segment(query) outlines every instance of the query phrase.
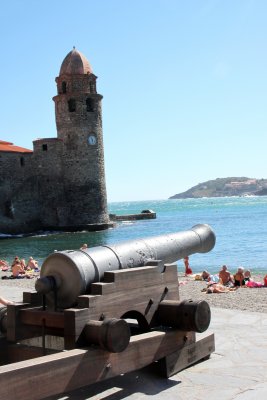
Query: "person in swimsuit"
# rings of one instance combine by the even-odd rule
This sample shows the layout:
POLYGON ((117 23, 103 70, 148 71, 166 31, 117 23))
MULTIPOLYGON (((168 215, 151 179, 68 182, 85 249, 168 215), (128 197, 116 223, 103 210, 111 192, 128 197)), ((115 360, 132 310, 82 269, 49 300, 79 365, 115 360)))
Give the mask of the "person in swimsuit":
POLYGON ((189 257, 187 256, 185 257, 184 258, 185 274, 185 276, 190 275, 192 274, 192 270, 189 265, 189 257))
POLYGON ((221 282, 224 286, 233 286, 234 284, 233 279, 230 272, 227 270, 227 266, 225 265, 223 265, 219 273, 219 278, 221 282))
POLYGON ((4 260, 0 260, 0 269, 3 271, 8 271, 9 267, 10 269, 8 262, 7 262, 4 260))
POLYGON ((234 286, 236 287, 240 287, 245 286, 244 273, 244 269, 243 267, 239 267, 237 270, 236 274, 234 276, 234 286))
POLYGON ((251 274, 250 270, 246 270, 244 273, 244 280, 246 285, 246 281, 247 282, 251 281, 251 274))
POLYGON ((29 257, 28 263, 27 264, 27 268, 25 269, 30 270, 36 270, 40 269, 38 267, 38 263, 37 261, 32 258, 34 257, 29 257))
POLYGON ((205 293, 226 293, 230 291, 233 291, 237 289, 237 287, 232 287, 234 288, 227 287, 219 283, 209 284, 205 291, 207 292, 205 293))
POLYGON ((204 280, 209 283, 218 283, 219 281, 219 276, 217 274, 213 275, 211 274, 206 270, 204 270, 201 275, 203 280, 204 280))
POLYGON ((21 265, 21 263, 19 262, 15 263, 13 263, 12 266, 11 270, 12 272, 12 277, 17 278, 21 277, 22 275, 24 278, 25 272, 25 271, 21 265))

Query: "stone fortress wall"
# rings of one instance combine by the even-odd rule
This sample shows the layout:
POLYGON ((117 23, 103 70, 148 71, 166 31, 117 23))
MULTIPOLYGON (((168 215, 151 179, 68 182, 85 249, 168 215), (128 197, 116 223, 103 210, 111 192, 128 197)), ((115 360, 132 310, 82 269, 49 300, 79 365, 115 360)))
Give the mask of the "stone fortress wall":
POLYGON ((61 66, 59 77, 56 78, 57 88, 57 94, 54 98, 57 130, 57 138, 38 139, 33 142, 33 151, 16 147, 11 144, 5 146, 4 142, 0 142, 0 233, 8 233, 32 232, 37 230, 52 229, 72 230, 81 229, 104 229, 109 226, 104 165, 104 152, 102 126, 102 111, 101 104, 102 96, 97 93, 96 84, 97 77, 92 73, 91 66, 83 55, 74 48, 65 58, 61 66))

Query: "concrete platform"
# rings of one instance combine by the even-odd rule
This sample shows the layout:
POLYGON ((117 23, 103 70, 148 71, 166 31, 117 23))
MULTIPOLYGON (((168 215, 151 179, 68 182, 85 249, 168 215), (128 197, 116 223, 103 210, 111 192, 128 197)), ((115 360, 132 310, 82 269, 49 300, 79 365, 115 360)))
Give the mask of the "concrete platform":
MULTIPOLYGON (((186 400, 255 400, 261 400, 267 398, 267 314, 246 312, 235 310, 212 308, 212 316, 210 330, 215 333, 215 352, 211 355, 210 359, 189 368, 168 379, 161 378, 148 368, 137 371, 96 384, 76 390, 70 393, 50 397, 45 400, 85 400, 89 399, 98 400, 102 399, 109 400, 119 400, 123 399, 140 400, 152 397, 159 400, 165 399, 186 400)), ((21 291, 5 287, 1 294, 12 300, 21 301, 21 291)))
MULTIPOLYGON (((22 301, 23 297, 23 291, 27 291, 26 290, 25 288, 16 287, 1 285, 0 290, 0 296, 1 296, 11 301, 20 302, 22 301)), ((4 281, 5 280, 1 281, 4 282, 4 281)), ((1 303, 0 305, 1 307, 1 303)))
POLYGON ((216 350, 209 359, 185 370, 168 379, 164 379, 154 374, 148 368, 109 380, 89 386, 64 395, 49 397, 49 400, 84 400, 89 399, 98 400, 102 399, 109 400, 118 400, 122 399, 141 400, 152 397, 159 400, 169 399, 182 400, 234 400, 261 400, 267 398, 267 314, 251 313, 213 308, 212 313, 211 331, 215 332, 216 350))

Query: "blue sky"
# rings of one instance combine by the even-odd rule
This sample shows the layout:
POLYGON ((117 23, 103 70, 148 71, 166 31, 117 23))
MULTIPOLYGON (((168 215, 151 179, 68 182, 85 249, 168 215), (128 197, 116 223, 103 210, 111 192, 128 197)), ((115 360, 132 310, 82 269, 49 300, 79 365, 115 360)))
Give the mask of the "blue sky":
POLYGON ((53 97, 56 93, 55 79, 65 56, 75 46, 88 58, 98 79, 98 92, 103 95, 103 127, 105 150, 105 161, 108 201, 119 201, 165 199, 174 194, 184 191, 201 182, 219 177, 240 176, 267 178, 265 159, 267 144, 267 48, 267 2, 263 0, 110 0, 47 0, 43 1, 23 0, 1 2, 0 14, 1 56, 0 70, 1 82, 1 110, 0 139, 32 149, 32 140, 43 137, 56 137, 56 132, 53 97))

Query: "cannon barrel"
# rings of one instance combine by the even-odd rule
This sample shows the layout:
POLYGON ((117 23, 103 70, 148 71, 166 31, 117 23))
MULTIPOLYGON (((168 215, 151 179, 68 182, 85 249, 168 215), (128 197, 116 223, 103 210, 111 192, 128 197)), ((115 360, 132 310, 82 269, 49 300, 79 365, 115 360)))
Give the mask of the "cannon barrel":
POLYGON ((134 268, 144 266, 151 260, 161 260, 162 264, 172 263, 186 256, 196 253, 204 253, 209 251, 215 246, 215 234, 209 225, 205 224, 197 224, 189 230, 142 239, 136 239, 127 241, 112 245, 99 246, 82 250, 69 250, 56 252, 48 256, 43 263, 41 268, 40 277, 36 282, 36 291, 43 294, 47 294, 48 300, 53 298, 53 290, 57 289, 58 306, 62 308, 70 307, 76 302, 79 295, 89 293, 91 283, 98 282, 102 280, 106 271, 112 271, 127 268, 134 268))

